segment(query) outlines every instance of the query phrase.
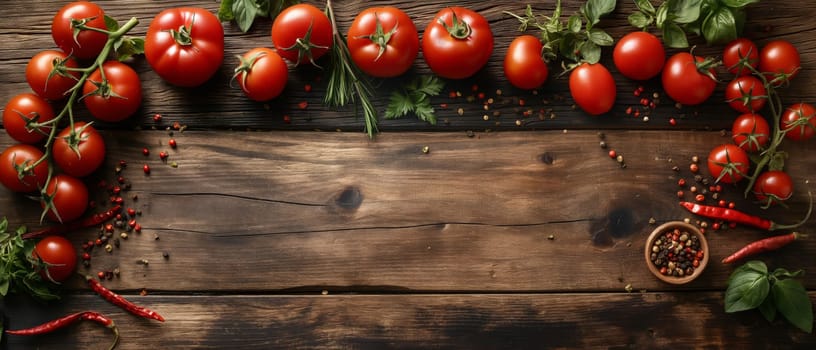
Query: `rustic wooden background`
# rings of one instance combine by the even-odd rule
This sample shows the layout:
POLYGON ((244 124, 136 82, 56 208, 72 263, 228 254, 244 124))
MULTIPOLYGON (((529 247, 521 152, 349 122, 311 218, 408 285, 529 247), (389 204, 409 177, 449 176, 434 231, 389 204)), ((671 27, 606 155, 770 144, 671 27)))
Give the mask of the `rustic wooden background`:
MULTIPOLYGON (((94 309, 113 316, 123 334, 120 349, 166 348, 195 349, 440 347, 445 348, 814 348, 816 338, 780 321, 769 324, 756 312, 724 314, 722 297, 731 268, 716 261, 764 233, 744 227, 710 234, 712 264, 698 280, 686 286, 666 286, 648 273, 642 258, 643 241, 656 223, 691 217, 676 204, 677 177, 692 178, 687 169, 690 159, 729 139, 723 132, 737 115, 724 104, 721 86, 706 105, 678 110, 666 97, 647 122, 623 113, 639 100, 631 93, 639 84, 620 77, 611 64, 611 48, 604 50, 604 59, 617 78, 618 102, 612 113, 594 118, 572 108, 565 78, 552 77, 536 94, 512 89, 501 74, 501 61, 518 25, 502 11, 523 12, 526 1, 489 2, 465 0, 456 3, 389 1, 407 12, 422 30, 434 13, 445 6, 462 5, 481 12, 491 23, 497 41, 489 66, 469 80, 447 82, 446 91, 462 91, 462 98, 435 97, 440 123, 434 127, 411 118, 379 122, 382 133, 372 142, 362 132, 362 121, 351 109, 333 110, 320 105, 325 88, 318 71, 308 68, 294 70, 284 95, 269 104, 253 103, 228 83, 238 55, 255 46, 270 46, 270 21, 260 20, 247 35, 226 23, 225 63, 214 79, 197 89, 183 89, 164 84, 140 57, 130 62, 140 74, 146 98, 137 116, 117 125, 101 124, 109 152, 105 167, 87 181, 112 180, 114 166, 122 159, 132 164, 124 172, 139 200, 128 203, 142 211, 143 234, 133 235, 111 254, 95 248, 89 273, 119 267, 122 275, 104 284, 167 317, 165 324, 135 318, 92 294, 79 280, 66 284, 67 294, 62 302, 45 306, 17 296, 3 300, 4 325, 12 329, 30 326, 72 311, 94 309), (480 102, 467 101, 473 85, 496 101, 487 121, 480 102), (598 133, 627 160, 623 170, 598 145, 598 133), (173 135, 180 146, 174 150, 165 147, 173 121, 188 128, 173 135), (177 169, 157 160, 159 150, 169 150, 177 169), (537 112, 524 118, 518 99, 537 112), (138 168, 146 162, 154 169, 148 177, 138 168), (152 122, 155 112, 165 115, 162 124, 152 122), (141 148, 150 147, 154 156, 143 158, 141 148), (297 108, 301 100, 310 102, 306 111, 297 108), (148 267, 135 263, 148 258, 148 267)), ((54 46, 49 34, 51 18, 64 1, 0 4, 7 19, 0 24, 0 98, 6 100, 29 89, 22 71, 31 55, 54 46)), ((750 7, 746 35, 761 45, 773 39, 788 39, 801 50, 803 70, 784 94, 784 103, 813 102, 815 4, 766 0, 750 7)), ((788 167, 798 190, 789 207, 761 211, 736 188, 726 188, 725 197, 747 211, 791 223, 804 215, 815 159, 812 142, 784 146, 790 154, 788 167)), ((1 343, 9 348, 102 349, 108 345, 108 333, 93 325, 85 324, 47 336, 30 339, 7 337, 1 343)), ((132 34, 143 35, 152 17, 165 7, 189 5, 217 11, 218 1, 98 1, 108 14, 121 20, 135 16, 141 21, 132 34)), ((816 271, 816 242, 804 240, 761 258, 771 266, 816 271)), ((0 189, 0 215, 8 217, 12 226, 40 227, 38 203, 0 189)), ((620 0, 617 10, 600 24, 616 39, 632 29, 625 22, 634 4, 620 0)), ((335 8, 343 30, 369 1, 336 1, 335 8)), ((374 103, 381 112, 396 81, 384 82, 374 103)), ((70 235, 77 244, 96 236, 94 228, 70 235)), ((553 2, 535 2, 534 10, 551 14, 553 2)), ((699 46, 697 53, 717 55, 722 47, 699 46)), ((571 14, 581 2, 564 0, 564 13, 571 14)), ((814 273, 802 279, 813 299, 814 273)), ((660 92, 658 80, 643 83, 647 92, 660 92)), ((420 55, 413 73, 429 73, 420 55)), ((2 132, 0 148, 13 142, 2 132)), ((801 231, 813 234, 813 219, 801 231)), ((107 196, 96 188, 102 203, 107 196)))

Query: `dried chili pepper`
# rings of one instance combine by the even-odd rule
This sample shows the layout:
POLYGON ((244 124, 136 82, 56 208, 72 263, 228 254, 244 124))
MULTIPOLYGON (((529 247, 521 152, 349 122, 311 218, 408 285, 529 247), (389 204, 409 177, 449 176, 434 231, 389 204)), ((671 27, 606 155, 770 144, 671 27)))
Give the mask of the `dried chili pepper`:
POLYGON ((761 253, 778 249, 785 246, 803 236, 797 232, 794 232, 789 234, 770 237, 753 242, 749 244, 722 260, 722 263, 727 264, 741 259, 747 257, 761 253))
POLYGON ((113 304, 133 314, 145 318, 154 319, 164 323, 164 318, 154 311, 134 304, 121 296, 103 286, 100 282, 89 276, 85 276, 86 280, 93 291, 113 304))
POLYGON ((99 225, 113 218, 118 213, 122 210, 120 205, 117 205, 106 211, 98 213, 90 217, 81 220, 53 226, 36 231, 28 232, 22 235, 22 239, 30 239, 53 235, 61 235, 76 230, 99 225))
POLYGON ((796 224, 790 225, 780 225, 770 220, 755 216, 730 208, 715 206, 702 205, 696 203, 681 201, 679 204, 694 214, 713 219, 717 219, 727 221, 734 223, 743 224, 769 231, 784 229, 792 229, 802 225, 808 220, 812 211, 812 202, 804 219, 796 224))
POLYGON ((115 324, 112 320, 97 312, 87 311, 72 314, 44 323, 40 325, 25 329, 13 330, 6 330, 7 334, 24 336, 28 336, 46 334, 71 325, 81 320, 89 320, 104 326, 112 330, 114 334, 114 340, 109 349, 113 349, 117 346, 119 339, 119 331, 115 324))

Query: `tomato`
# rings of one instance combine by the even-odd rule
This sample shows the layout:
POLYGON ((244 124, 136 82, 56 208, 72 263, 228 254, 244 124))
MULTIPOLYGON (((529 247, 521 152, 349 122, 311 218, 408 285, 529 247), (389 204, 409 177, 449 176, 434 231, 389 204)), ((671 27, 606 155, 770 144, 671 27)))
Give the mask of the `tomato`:
POLYGON ((236 74, 235 77, 244 92, 250 99, 261 102, 270 100, 280 95, 284 89, 286 85, 288 77, 288 68, 285 62, 274 50, 266 48, 254 48, 243 55, 240 66, 235 69, 236 74))
POLYGON ((223 28, 218 18, 206 9, 193 7, 183 7, 163 10, 153 18, 145 37, 145 57, 152 68, 161 78, 174 85, 185 87, 193 87, 198 86, 209 80, 219 69, 223 60, 224 52, 224 37, 223 28))
POLYGON ((116 61, 108 61, 90 75, 83 86, 84 104, 93 116, 103 121, 114 122, 124 120, 133 114, 139 109, 142 99, 142 92, 141 83, 138 75, 129 65, 116 61), (104 76, 106 80, 103 81, 100 69, 104 70, 104 76))
POLYGON ((800 69, 800 55, 797 49, 789 42, 782 40, 776 40, 768 43, 762 48, 759 54, 760 58, 759 63, 759 71, 764 73, 770 81, 779 78, 774 85, 779 85, 791 79, 797 75, 800 69))
POLYGON ((61 236, 48 236, 38 241, 32 252, 32 256, 43 263, 42 269, 40 273, 43 279, 47 281, 58 282, 62 282, 66 280, 74 274, 78 258, 76 250, 70 241, 61 236))
POLYGON ((569 80, 569 86, 571 94, 576 104, 586 112, 592 115, 599 115, 610 111, 614 105, 616 97, 616 87, 614 79, 606 67, 599 63, 591 64, 587 63, 583 63, 571 72, 569 80))
POLYGON ((299 65, 305 63, 313 63, 326 54, 333 44, 333 32, 330 20, 319 8, 309 4, 297 4, 288 7, 279 13, 273 23, 271 31, 271 39, 280 56, 293 63, 299 65))
POLYGON ((752 191, 757 199, 765 205, 769 205, 785 201, 791 197, 793 193, 793 182, 791 178, 786 172, 778 170, 769 170, 759 175, 756 180, 753 186, 752 191))
POLYGON ((79 73, 75 71, 70 71, 65 68, 70 68, 75 69, 79 67, 77 61, 60 51, 52 50, 47 50, 38 53, 30 59, 26 67, 25 73, 27 82, 31 88, 37 95, 50 100, 59 100, 65 97, 68 90, 72 88, 77 82, 79 78, 79 73))
POLYGON ((708 60, 698 56, 693 56, 689 53, 685 52, 681 52, 670 57, 666 64, 662 73, 662 85, 667 94, 675 101, 684 105, 697 105, 702 103, 710 97, 715 89, 716 83, 715 73, 713 68, 705 67, 709 65, 708 60))
POLYGON ((47 186, 45 193, 46 197, 41 198, 41 206, 46 209, 48 218, 54 221, 65 223, 70 222, 79 218, 83 215, 88 206, 89 195, 87 187, 82 181, 75 177, 64 174, 59 174, 53 176, 47 186))
POLYGON ((780 121, 782 130, 786 138, 795 141, 803 141, 812 138, 816 132, 816 109, 813 105, 805 103, 799 103, 793 105, 785 110, 782 115, 780 121))
POLYGON ((769 141, 770 133, 770 127, 766 120, 760 115, 751 113, 747 113, 739 116, 732 125, 732 138, 735 144, 748 152, 756 152, 765 148, 769 141))
POLYGON ((660 40, 655 36, 647 32, 641 31, 629 33, 620 39, 616 45, 613 52, 613 61, 618 71, 626 77, 635 80, 648 80, 658 75, 663 68, 666 57, 664 48, 660 40))
POLYGON ((49 121, 55 117, 53 109, 47 101, 36 95, 29 93, 23 93, 14 97, 7 103, 3 112, 3 126, 12 138, 21 143, 32 144, 39 142, 44 139, 47 133, 52 129, 47 126, 32 128, 29 122, 41 123, 49 121))
POLYGON ((75 1, 67 4, 61 8, 52 20, 51 32, 54 42, 62 51, 71 55, 79 59, 87 59, 96 58, 101 52, 107 41, 108 37, 106 34, 92 30, 86 29, 81 29, 75 36, 76 23, 89 27, 96 28, 102 30, 107 30, 106 24, 104 19, 105 13, 99 6, 93 3, 84 1, 75 1))
POLYGON ((534 89, 540 87, 548 79, 548 67, 541 55, 543 45, 537 37, 530 35, 523 35, 514 39, 511 43, 504 59, 504 74, 512 85, 522 89, 534 89))
POLYGON ((416 26, 408 15, 398 8, 388 6, 368 8, 357 15, 350 27, 347 36, 348 45, 352 59, 361 70, 370 76, 385 78, 399 76, 406 72, 412 65, 418 54, 419 48, 419 41, 416 26))
POLYGON ((753 76, 740 76, 728 83, 725 92, 725 96, 726 100, 733 109, 739 112, 746 113, 755 112, 761 110, 765 105, 767 101, 767 92, 761 80, 753 76))
POLYGON ((434 73, 444 78, 459 79, 470 77, 482 68, 488 61, 493 51, 494 39, 489 23, 483 16, 467 8, 452 6, 439 11, 425 29, 422 41, 422 48, 425 61, 434 73))
POLYGON ((54 161, 60 168, 66 174, 77 177, 84 177, 94 172, 104 162, 106 151, 104 140, 100 134, 89 124, 82 122, 75 122, 73 130, 69 127, 65 128, 59 133, 54 141, 52 152, 54 161))
POLYGON ((759 49, 751 40, 744 38, 738 38, 726 44, 724 51, 722 60, 724 65, 730 73, 740 76, 750 75, 753 70, 746 68, 745 64, 756 69, 759 61, 759 49))
POLYGON ((0 155, 0 181, 5 187, 14 192, 28 193, 36 191, 45 184, 48 174, 48 161, 43 161, 36 166, 21 179, 18 175, 17 167, 22 167, 33 164, 44 155, 42 151, 34 146, 22 144, 17 144, 6 148, 0 155))
POLYGON ((722 144, 713 148, 708 157, 707 164, 711 176, 715 177, 717 183, 725 183, 729 184, 738 182, 746 176, 750 168, 749 157, 745 151, 737 145, 731 144, 722 144))

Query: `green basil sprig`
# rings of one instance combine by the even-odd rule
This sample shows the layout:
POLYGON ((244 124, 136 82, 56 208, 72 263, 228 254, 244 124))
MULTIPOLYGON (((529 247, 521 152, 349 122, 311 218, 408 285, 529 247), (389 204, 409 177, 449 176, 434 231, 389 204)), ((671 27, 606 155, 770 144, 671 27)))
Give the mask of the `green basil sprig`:
POLYGON ((241 31, 245 33, 249 31, 256 18, 260 17, 273 18, 284 9, 289 6, 299 2, 295 0, 221 0, 218 12, 218 16, 221 21, 235 21, 241 31))

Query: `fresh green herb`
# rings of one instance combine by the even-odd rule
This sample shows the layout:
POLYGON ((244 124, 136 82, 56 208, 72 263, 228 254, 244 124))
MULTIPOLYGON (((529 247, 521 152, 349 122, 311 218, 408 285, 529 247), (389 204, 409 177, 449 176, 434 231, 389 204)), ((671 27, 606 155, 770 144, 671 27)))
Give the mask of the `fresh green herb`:
MULTIPOLYGON (((123 61, 133 56, 137 55, 144 54, 144 37, 133 37, 124 35, 117 38, 113 45, 113 49, 116 55, 116 57, 119 61, 123 61)), ((104 18, 108 32, 115 32, 119 30, 121 26, 116 19, 106 15, 104 18)))
POLYGON ((285 8, 299 2, 295 0, 221 0, 218 12, 218 18, 222 21, 235 21, 241 31, 245 33, 249 31, 256 18, 273 18, 285 8))
POLYGON ((416 78, 404 85, 402 89, 392 92, 385 114, 385 119, 395 119, 403 117, 409 113, 413 113, 420 119, 430 124, 435 125, 437 121, 435 111, 430 102, 430 97, 439 95, 444 87, 444 82, 435 76, 431 75, 417 76, 416 78))
POLYGON ((805 273, 801 270, 792 273, 779 267, 770 274, 765 263, 758 261, 750 261, 733 271, 728 280, 728 287, 725 294, 725 311, 731 313, 758 308, 760 312, 769 322, 775 319, 777 312, 781 314, 792 324, 803 331, 811 333, 813 326, 813 313, 811 300, 802 284, 796 279, 805 273))
POLYGON ((32 253, 36 243, 32 240, 23 240, 22 235, 27 229, 23 226, 12 232, 8 232, 8 220, 4 217, 0 222, 0 297, 4 297, 10 293, 23 293, 44 301, 60 299, 55 289, 56 285, 44 280, 35 268, 39 262, 33 258, 32 253))

